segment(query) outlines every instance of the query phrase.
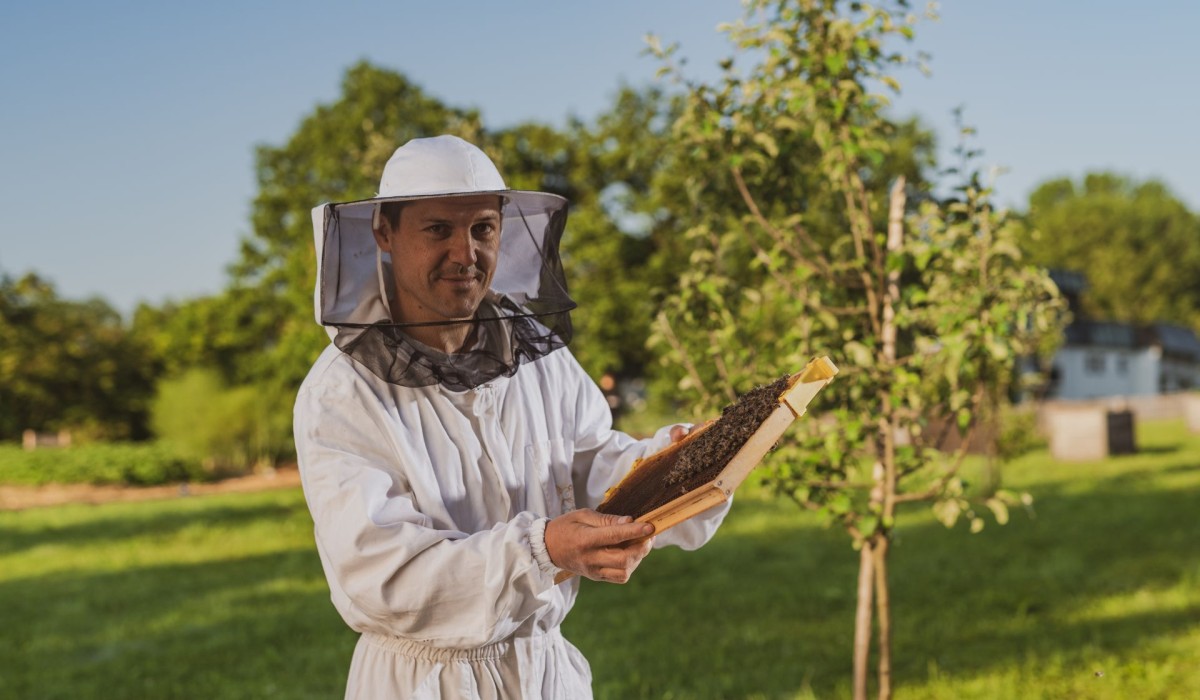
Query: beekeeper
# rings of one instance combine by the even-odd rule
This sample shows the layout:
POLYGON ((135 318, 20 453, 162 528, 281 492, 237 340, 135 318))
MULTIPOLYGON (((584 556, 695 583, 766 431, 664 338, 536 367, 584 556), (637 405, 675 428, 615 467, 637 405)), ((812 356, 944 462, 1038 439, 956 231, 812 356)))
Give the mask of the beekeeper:
POLYGON ((507 189, 496 167, 480 149, 454 136, 410 140, 387 161, 376 199, 318 206, 313 213, 318 267, 314 311, 333 339, 300 387, 295 409, 295 436, 305 496, 314 520, 316 544, 335 606, 348 625, 361 634, 351 663, 346 698, 590 698, 589 664, 558 630, 578 594, 578 577, 556 585, 555 574, 565 571, 602 581, 625 582, 652 545, 697 548, 711 537, 728 508, 721 506, 653 538, 652 526, 590 511, 639 457, 662 448, 685 432, 677 425, 641 442, 613 429, 606 399, 568 350, 571 308, 558 251, 568 205, 559 195, 507 189))

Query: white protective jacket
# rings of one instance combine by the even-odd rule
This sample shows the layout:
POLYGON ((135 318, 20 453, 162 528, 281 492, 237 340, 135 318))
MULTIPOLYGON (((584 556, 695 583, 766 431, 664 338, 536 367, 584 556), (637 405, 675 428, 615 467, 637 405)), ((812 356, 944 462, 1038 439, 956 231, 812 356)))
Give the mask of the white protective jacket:
MULTIPOLYGON (((320 357, 300 389, 295 410, 295 436, 305 495, 314 520, 316 544, 337 610, 349 626, 362 634, 352 660, 346 698, 591 698, 591 674, 586 660, 558 631, 579 590, 578 578, 557 585, 543 539, 546 520, 578 507, 595 507, 637 458, 669 444, 666 428, 650 440, 638 441, 611 429, 610 411, 599 390, 565 348, 470 391, 453 392, 437 385, 412 389, 384 382, 332 345, 320 357)), ((656 546, 698 547, 710 538, 729 508, 724 505, 656 536, 656 546)))

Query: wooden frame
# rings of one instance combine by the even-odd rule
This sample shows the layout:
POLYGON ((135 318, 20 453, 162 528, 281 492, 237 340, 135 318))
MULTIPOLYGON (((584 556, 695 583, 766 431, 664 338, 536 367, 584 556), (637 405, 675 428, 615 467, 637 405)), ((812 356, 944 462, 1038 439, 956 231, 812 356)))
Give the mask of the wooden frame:
MULTIPOLYGON (((756 430, 713 480, 637 518, 635 522, 648 522, 655 525, 655 535, 730 499, 734 492, 777 442, 793 421, 804 415, 810 402, 838 374, 838 369, 828 357, 822 356, 814 359, 801 371, 793 375, 787 389, 778 397, 779 405, 756 430)), ((681 449, 710 426, 705 426, 652 456, 657 457, 667 456, 681 449)), ((572 574, 562 571, 555 579, 556 583, 567 580, 572 574)), ((606 504, 621 487, 619 483, 605 498, 606 504)), ((640 468, 640 462, 631 471, 640 468)))

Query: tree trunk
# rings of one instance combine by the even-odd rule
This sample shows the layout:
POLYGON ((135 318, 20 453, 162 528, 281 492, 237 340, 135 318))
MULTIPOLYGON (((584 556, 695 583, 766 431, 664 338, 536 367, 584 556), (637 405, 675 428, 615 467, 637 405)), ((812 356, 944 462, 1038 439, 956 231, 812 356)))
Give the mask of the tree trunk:
POLYGON ((878 630, 878 645, 879 659, 878 668, 879 700, 890 700, 892 693, 891 640, 890 621, 890 604, 888 583, 887 560, 889 553, 889 541, 885 536, 880 536, 874 551, 875 598, 878 630))
MULTIPOLYGON (((874 578, 879 650, 878 679, 880 700, 890 700, 892 693, 891 635, 890 628, 890 605, 887 572, 887 559, 889 551, 889 538, 895 516, 895 498, 897 490, 897 473, 895 435, 897 427, 890 393, 894 390, 889 386, 882 398, 883 411, 880 419, 882 442, 882 501, 880 505, 880 526, 874 539, 874 578)), ((896 360, 897 327, 895 321, 895 306, 900 300, 900 270, 896 268, 888 271, 884 293, 882 333, 883 345, 883 367, 894 367, 896 360)), ((889 255, 901 251, 904 234, 903 220, 906 201, 905 178, 901 175, 892 186, 890 194, 886 249, 889 255)))
POLYGON ((876 537, 872 536, 865 539, 860 554, 860 565, 856 616, 854 650, 854 700, 867 700, 868 668, 871 638, 873 595, 875 580, 874 566, 875 560, 873 543, 876 537))

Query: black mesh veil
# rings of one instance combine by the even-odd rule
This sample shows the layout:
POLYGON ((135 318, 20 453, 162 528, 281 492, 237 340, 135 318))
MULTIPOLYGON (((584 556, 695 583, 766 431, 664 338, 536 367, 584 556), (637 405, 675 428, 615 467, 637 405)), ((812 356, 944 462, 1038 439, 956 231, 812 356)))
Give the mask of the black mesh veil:
POLYGON ((473 327, 465 346, 458 353, 446 354, 414 340, 405 329, 424 324, 396 323, 389 312, 396 295, 389 253, 380 251, 372 233, 372 216, 381 201, 410 201, 427 197, 393 197, 319 206, 313 210, 318 269, 314 303, 317 321, 326 327, 336 346, 388 383, 412 387, 440 384, 454 390, 473 388, 500 376, 511 376, 522 363, 530 362, 568 344, 572 331, 569 313, 575 306, 569 295, 558 250, 567 217, 567 200, 549 193, 508 190, 494 192, 504 200, 498 257, 491 285, 473 320, 441 323, 470 323, 473 327))

